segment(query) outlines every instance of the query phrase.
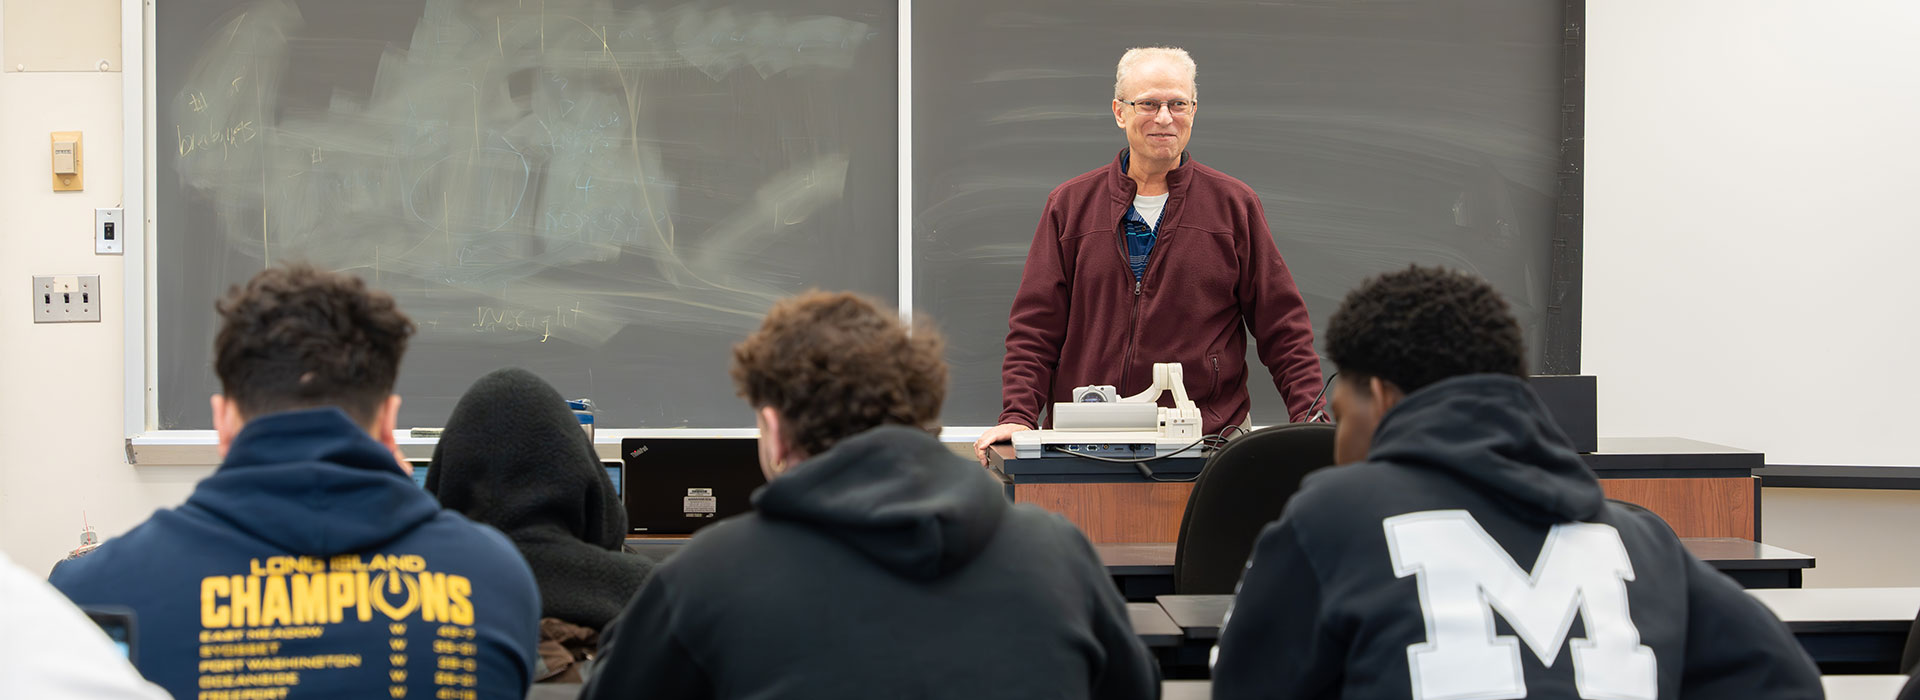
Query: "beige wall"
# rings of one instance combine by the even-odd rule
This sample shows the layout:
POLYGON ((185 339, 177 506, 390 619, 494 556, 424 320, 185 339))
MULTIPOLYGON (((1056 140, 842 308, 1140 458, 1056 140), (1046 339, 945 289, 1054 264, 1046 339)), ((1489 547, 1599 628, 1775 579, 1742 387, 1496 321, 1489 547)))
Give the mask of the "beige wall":
MULTIPOLYGON (((103 535, 119 533, 147 517, 154 508, 179 503, 206 468, 133 468, 125 463, 122 429, 123 401, 122 258, 94 255, 91 234, 93 208, 119 206, 121 199, 121 72, 14 72, 9 65, 0 74, 0 549, 29 570, 44 571, 77 544, 83 514, 103 535), (100 323, 34 325, 26 298, 33 274, 98 273, 106 301, 100 323), (50 189, 49 131, 82 130, 86 190, 57 194, 50 189)), ((119 34, 117 25, 67 28, 72 31, 119 34)), ((26 0, 0 0, 0 9, 26 0)))

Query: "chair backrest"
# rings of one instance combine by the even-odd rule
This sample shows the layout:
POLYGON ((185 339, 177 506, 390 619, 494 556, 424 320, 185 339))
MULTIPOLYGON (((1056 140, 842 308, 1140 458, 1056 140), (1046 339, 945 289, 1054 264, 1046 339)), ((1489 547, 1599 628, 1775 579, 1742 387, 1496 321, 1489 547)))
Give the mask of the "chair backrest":
POLYGON ((1308 472, 1334 464, 1334 425, 1321 423, 1303 423, 1267 427, 1231 441, 1205 463, 1185 508, 1177 543, 1173 585, 1177 594, 1232 594, 1261 529, 1278 518, 1308 472))

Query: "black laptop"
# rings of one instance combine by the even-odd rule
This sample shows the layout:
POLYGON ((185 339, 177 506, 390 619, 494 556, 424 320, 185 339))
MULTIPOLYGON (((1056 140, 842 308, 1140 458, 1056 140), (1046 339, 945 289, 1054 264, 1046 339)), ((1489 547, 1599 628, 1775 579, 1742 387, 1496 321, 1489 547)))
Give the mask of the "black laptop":
POLYGON ((624 490, 630 535, 686 535, 720 519, 751 510, 750 495, 766 482, 758 462, 757 441, 753 438, 624 438, 621 445, 625 481, 624 490))

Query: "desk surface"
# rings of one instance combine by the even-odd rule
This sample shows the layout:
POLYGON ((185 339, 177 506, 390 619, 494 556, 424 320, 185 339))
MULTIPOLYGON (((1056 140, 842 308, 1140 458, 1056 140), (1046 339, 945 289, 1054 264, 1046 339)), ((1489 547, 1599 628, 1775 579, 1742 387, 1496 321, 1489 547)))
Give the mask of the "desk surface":
POLYGON ((1747 592, 1768 607, 1796 633, 1839 632, 1879 632, 1904 633, 1913 623, 1920 610, 1920 588, 1816 588, 1812 589, 1781 589, 1751 590, 1747 592))
POLYGON ((1723 477, 1743 476, 1764 466, 1765 458, 1763 453, 1682 438, 1662 437, 1630 438, 1602 438, 1598 440, 1599 451, 1580 456, 1601 478, 1677 476, 1706 477, 1723 477))
POLYGON ((1127 610, 1133 630, 1147 647, 1169 647, 1178 645, 1184 635, 1183 630, 1167 614, 1162 607, 1154 603, 1127 603, 1127 610))
POLYGON ((1220 627, 1234 598, 1231 594, 1211 595, 1163 595, 1157 597, 1157 601, 1167 614, 1183 631, 1186 638, 1200 640, 1217 639, 1220 627))
MULTIPOLYGON (((1739 538, 1682 538, 1683 545, 1695 556, 1720 570, 1787 569, 1804 569, 1814 567, 1814 556, 1739 538)), ((1120 576, 1172 575, 1177 549, 1176 543, 1101 543, 1095 545, 1096 551, 1111 575, 1120 576)))
POLYGON ((1893 700, 1908 680, 1908 676, 1898 675, 1825 675, 1821 679, 1826 698, 1830 700, 1893 700))
MULTIPOLYGON (((1702 477, 1742 477, 1764 467, 1765 457, 1763 453, 1694 440, 1668 437, 1604 437, 1599 439, 1599 452, 1580 455, 1586 464, 1603 478, 1702 477)), ((1016 483, 1101 482, 1128 482, 1145 481, 1133 466, 1066 457, 1018 459, 1010 443, 991 447, 988 467, 1016 483)), ((1206 461, 1203 457, 1180 457, 1149 462, 1155 473, 1173 477, 1183 477, 1195 475, 1206 461)))
MULTIPOLYGON (((1149 482, 1133 464, 1108 462, 1068 456, 1018 459, 1011 444, 994 445, 990 450, 988 468, 1014 483, 1112 483, 1149 482)), ((1201 456, 1171 457, 1145 463, 1158 478, 1186 479, 1195 476, 1206 463, 1206 452, 1201 456)))
MULTIPOLYGON (((1847 633, 1871 632, 1904 634, 1920 612, 1920 588, 1828 588, 1824 589, 1754 589, 1745 591, 1768 607, 1797 634, 1834 632, 1847 633)), ((1156 599, 1189 639, 1215 639, 1233 599, 1231 594, 1215 595, 1161 595, 1156 599)))
POLYGON ((1168 680, 1162 682, 1161 700, 1211 700, 1210 680, 1168 680))
MULTIPOLYGON (((1909 678, 1899 675, 1827 675, 1821 679, 1826 698, 1830 700, 1893 700, 1909 678)), ((1162 683, 1162 700, 1211 700, 1210 680, 1169 680, 1162 683)))

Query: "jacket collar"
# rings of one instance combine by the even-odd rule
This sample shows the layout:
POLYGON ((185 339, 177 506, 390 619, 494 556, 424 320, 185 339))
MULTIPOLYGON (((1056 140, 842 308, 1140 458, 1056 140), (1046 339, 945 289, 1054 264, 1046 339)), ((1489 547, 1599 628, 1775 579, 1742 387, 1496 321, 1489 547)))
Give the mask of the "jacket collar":
MULTIPOLYGON (((1193 172, 1198 164, 1192 158, 1190 152, 1182 151, 1180 164, 1167 173, 1167 181, 1170 195, 1162 211, 1161 222, 1155 229, 1170 231, 1178 220, 1178 215, 1182 210, 1181 204, 1185 199, 1191 184, 1193 172)), ((1132 206, 1137 189, 1136 183, 1127 173, 1129 150, 1122 148, 1108 169, 1108 188, 1111 198, 1111 213, 1108 218, 1117 223, 1128 207, 1132 206)))

